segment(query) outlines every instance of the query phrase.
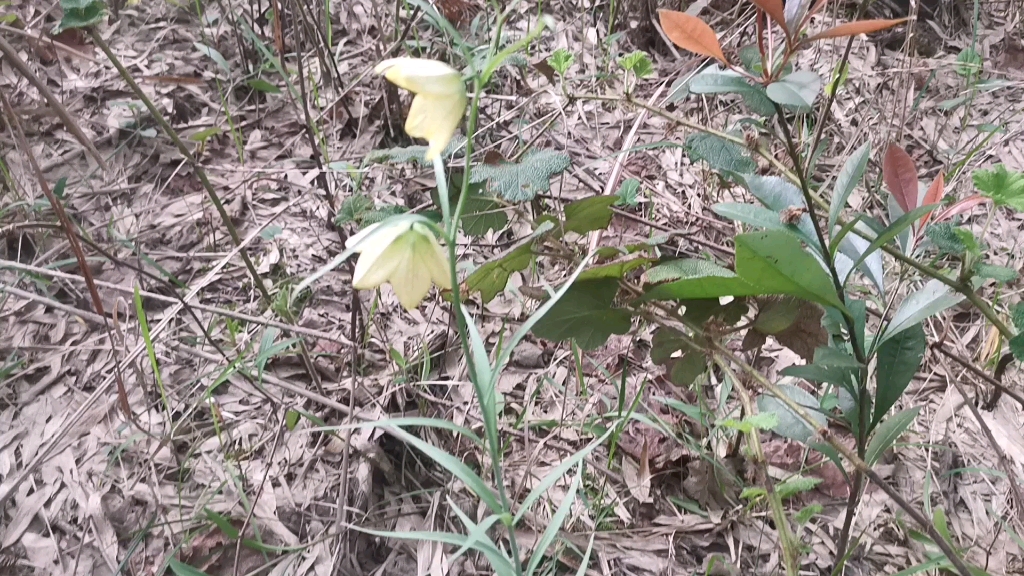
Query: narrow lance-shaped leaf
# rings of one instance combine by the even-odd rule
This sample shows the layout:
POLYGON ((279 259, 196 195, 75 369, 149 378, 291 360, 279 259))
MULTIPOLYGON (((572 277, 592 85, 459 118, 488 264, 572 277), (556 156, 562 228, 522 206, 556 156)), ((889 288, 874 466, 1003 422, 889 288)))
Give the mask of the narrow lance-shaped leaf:
POLYGON ((660 23, 666 35, 672 42, 681 48, 698 54, 716 59, 725 64, 729 64, 722 50, 716 34, 708 25, 698 18, 682 12, 662 9, 658 11, 660 23))
POLYGON ((917 206, 918 194, 918 182, 917 169, 913 160, 906 151, 895 143, 891 143, 887 148, 883 161, 883 179, 891 194, 905 214, 917 206))
POLYGON ((866 250, 861 255, 855 263, 854 267, 860 266, 861 263, 882 246, 886 244, 909 227, 926 213, 935 207, 933 206, 922 206, 902 215, 881 233, 876 238, 866 250))
POLYGON ((883 19, 871 20, 864 20, 844 23, 817 33, 807 38, 805 42, 811 42, 823 39, 852 36, 860 34, 868 34, 894 27, 907 21, 907 18, 884 20, 883 19))
POLYGON ((865 462, 870 466, 874 465, 886 450, 892 446, 912 423, 922 408, 918 406, 898 413, 883 422, 878 428, 870 441, 865 454, 865 462))
POLYGON ((870 157, 871 149, 870 142, 866 142, 857 149, 846 162, 836 179, 829 212, 828 229, 831 230, 835 225, 841 212, 845 207, 849 197, 862 178, 870 157))
POLYGON ((872 426, 877 425, 903 393, 921 366, 927 343, 922 325, 918 323, 904 330, 883 342, 878 349, 876 371, 876 398, 872 426))

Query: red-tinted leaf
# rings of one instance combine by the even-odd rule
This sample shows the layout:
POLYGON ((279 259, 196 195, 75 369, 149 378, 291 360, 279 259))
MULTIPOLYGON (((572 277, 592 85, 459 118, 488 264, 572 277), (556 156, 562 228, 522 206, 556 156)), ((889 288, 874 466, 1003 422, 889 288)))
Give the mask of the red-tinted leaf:
MULTIPOLYGON (((930 186, 925 195, 922 206, 939 203, 944 195, 944 174, 940 171, 930 186)), ((919 229, 923 229, 928 222, 930 217, 934 211, 932 211, 921 218, 919 225, 919 229)))
POLYGON ((698 54, 716 59, 723 63, 728 63, 715 33, 708 25, 698 18, 681 12, 662 9, 658 11, 661 26, 670 40, 679 47, 698 54))
POLYGON ((784 12, 783 0, 752 0, 750 1, 762 10, 785 31, 788 33, 784 12))
POLYGON ((918 181, 916 165, 908 153, 894 143, 890 143, 887 149, 883 161, 882 171, 883 179, 893 197, 906 214, 918 206, 918 181))
POLYGON ((844 23, 820 32, 811 36, 806 39, 807 42, 830 38, 853 36, 860 34, 868 34, 890 28, 906 22, 907 18, 887 20, 864 20, 844 23))
POLYGON ((975 207, 990 200, 989 198, 978 194, 975 194, 959 201, 937 213, 934 219, 935 223, 941 222, 958 215, 965 214, 975 207))

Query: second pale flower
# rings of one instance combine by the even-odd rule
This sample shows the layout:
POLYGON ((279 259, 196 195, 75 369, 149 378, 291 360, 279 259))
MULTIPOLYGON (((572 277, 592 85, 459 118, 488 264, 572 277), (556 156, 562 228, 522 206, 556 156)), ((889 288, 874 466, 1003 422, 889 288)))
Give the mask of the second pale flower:
POLYGON ((451 283, 448 259, 433 233, 424 223, 412 218, 401 218, 394 221, 371 225, 348 239, 346 246, 360 253, 353 276, 353 287, 357 289, 373 289, 385 283, 390 282, 402 306, 408 310, 415 309, 429 292, 432 283, 444 289, 451 289, 451 283))

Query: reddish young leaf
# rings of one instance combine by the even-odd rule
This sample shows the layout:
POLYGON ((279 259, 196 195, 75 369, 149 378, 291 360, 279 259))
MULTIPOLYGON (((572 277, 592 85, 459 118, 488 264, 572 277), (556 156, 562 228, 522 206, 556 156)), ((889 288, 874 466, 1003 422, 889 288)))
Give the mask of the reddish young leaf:
POLYGON ((978 194, 974 194, 953 204, 935 215, 934 222, 938 223, 951 218, 955 216, 969 212, 973 208, 990 200, 989 198, 978 194))
POLYGON ((861 34, 868 34, 894 27, 907 21, 907 18, 887 20, 864 20, 844 23, 817 33, 809 37, 804 41, 809 42, 823 39, 841 37, 846 37, 861 34))
POLYGON ((883 180, 896 201, 906 214, 918 206, 918 181, 916 165, 911 157, 898 145, 890 143, 885 153, 882 169, 883 180))
POLYGON ((774 21, 789 35, 789 32, 786 23, 783 2, 783 0, 751 0, 755 5, 769 15, 770 18, 774 21))
POLYGON ((724 64, 728 63, 715 33, 708 25, 698 18, 681 12, 662 9, 658 11, 660 23, 665 33, 672 42, 681 48, 705 56, 717 59, 724 64))
MULTIPOLYGON (((923 199, 922 206, 925 206, 939 203, 944 195, 944 175, 941 170, 928 189, 923 199)), ((919 222, 918 229, 923 229, 928 222, 934 210, 924 215, 919 222)))

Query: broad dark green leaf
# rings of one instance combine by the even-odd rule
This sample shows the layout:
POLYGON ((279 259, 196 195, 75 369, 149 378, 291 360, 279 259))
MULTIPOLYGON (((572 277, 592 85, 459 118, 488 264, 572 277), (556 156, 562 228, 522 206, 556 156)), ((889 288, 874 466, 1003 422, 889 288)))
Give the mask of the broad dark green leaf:
POLYGON ((613 214, 611 207, 619 198, 613 195, 606 196, 597 196, 575 201, 565 206, 565 222, 564 226, 565 230, 581 234, 605 228, 610 224, 613 214))
POLYGON ((863 177, 871 152, 870 140, 856 150, 846 162, 836 179, 833 189, 828 221, 828 229, 831 230, 835 226, 842 211, 846 207, 849 197, 863 177))
POLYGON ((613 307, 614 299, 619 287, 618 279, 612 278, 602 278, 593 280, 577 281, 566 293, 533 327, 532 331, 537 337, 554 341, 573 339, 582 349, 594 349, 603 344, 611 334, 624 334, 630 330, 632 317, 629 311, 613 307))
POLYGON ((735 238, 737 274, 764 294, 787 294, 836 308, 844 308, 835 291, 833 283, 819 262, 803 249, 799 241, 787 233, 776 231, 740 234, 735 238))
POLYGON ((465 283, 468 291, 479 291, 484 304, 490 301, 499 293, 504 290, 512 273, 526 269, 530 264, 533 258, 532 247, 532 242, 527 242, 500 259, 488 262, 478 268, 466 278, 465 283))
POLYGON ((876 425, 885 415, 903 393, 921 366, 927 342, 924 330, 921 324, 915 324, 888 339, 878 347, 876 365, 876 396, 872 426, 876 425))
POLYGON ((922 407, 915 407, 895 414, 878 425, 868 445, 864 460, 870 466, 874 465, 886 450, 890 448, 913 422, 922 407))

